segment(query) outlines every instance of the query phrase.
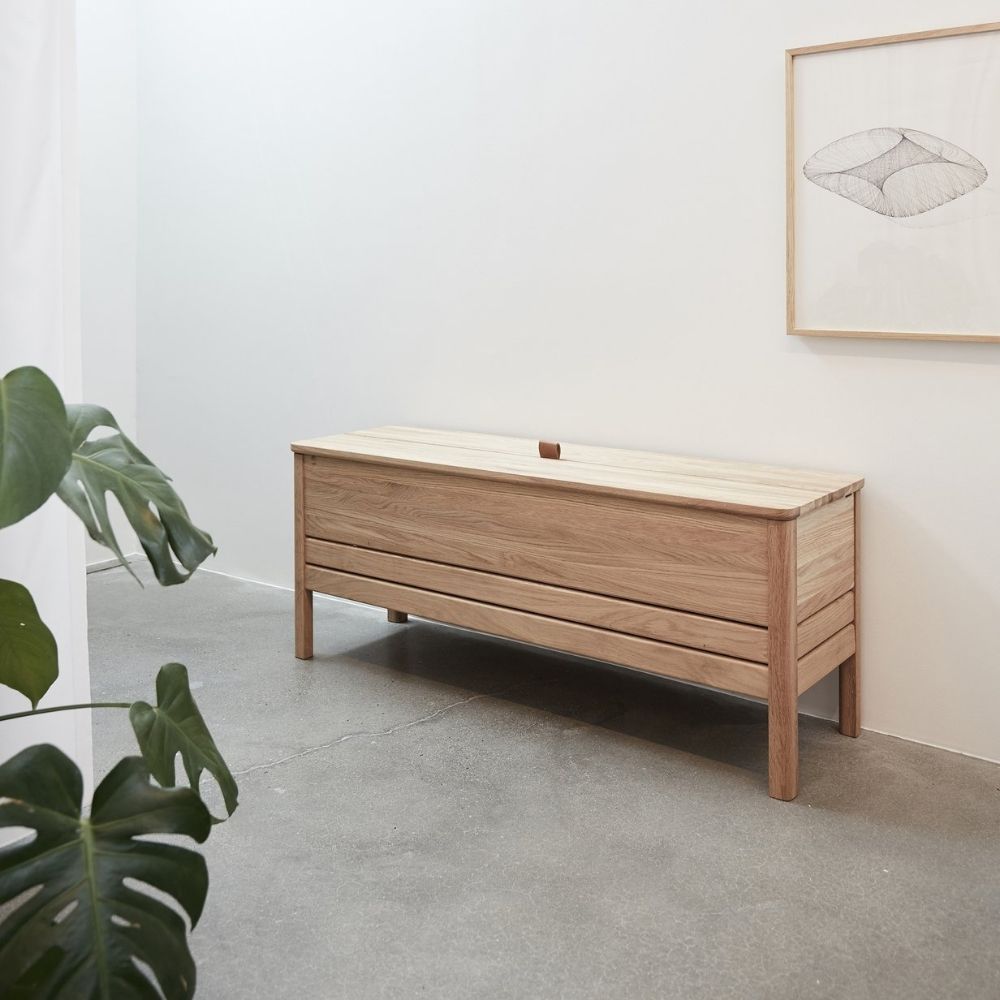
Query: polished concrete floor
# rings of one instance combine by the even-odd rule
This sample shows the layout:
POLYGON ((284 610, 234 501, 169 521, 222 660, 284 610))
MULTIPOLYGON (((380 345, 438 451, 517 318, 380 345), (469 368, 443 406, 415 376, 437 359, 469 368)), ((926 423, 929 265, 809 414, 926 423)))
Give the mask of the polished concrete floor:
MULTIPOLYGON (((290 593, 202 572, 182 587, 141 589, 120 569, 90 576, 91 666, 95 699, 152 698, 155 669, 173 659, 188 664, 200 706, 240 783, 240 807, 206 844, 212 880, 208 904, 193 939, 203 1000, 366 1000, 421 997, 454 1000, 659 1000, 805 1000, 809 998, 997 1000, 1000 993, 1000 767, 883 736, 840 737, 829 723, 802 718, 802 795, 791 804, 767 798, 765 710, 755 704, 423 622, 391 627, 377 610, 318 599, 315 660, 303 664, 292 656, 290 593)), ((106 711, 95 717, 98 773, 133 747, 125 713, 106 711)))

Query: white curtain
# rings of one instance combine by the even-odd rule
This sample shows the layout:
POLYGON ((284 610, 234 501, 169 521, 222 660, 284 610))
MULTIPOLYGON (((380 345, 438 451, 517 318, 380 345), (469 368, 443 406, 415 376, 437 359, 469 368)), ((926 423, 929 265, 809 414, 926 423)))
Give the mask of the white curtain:
MULTIPOLYGON (((81 361, 79 310, 79 224, 74 21, 74 0, 0 0, 0 374, 25 363, 40 366, 52 377, 68 400, 80 399, 81 361)), ((60 678, 46 696, 40 707, 89 701, 83 529, 57 500, 15 526, 0 532, 0 576, 18 581, 30 588, 42 616, 56 637, 60 656, 60 678)), ((59 713, 0 725, 0 760, 31 743, 52 742, 74 758, 82 769, 89 794, 92 771, 90 712, 59 713)), ((26 699, 7 689, 0 689, 0 714, 29 707, 26 699)))

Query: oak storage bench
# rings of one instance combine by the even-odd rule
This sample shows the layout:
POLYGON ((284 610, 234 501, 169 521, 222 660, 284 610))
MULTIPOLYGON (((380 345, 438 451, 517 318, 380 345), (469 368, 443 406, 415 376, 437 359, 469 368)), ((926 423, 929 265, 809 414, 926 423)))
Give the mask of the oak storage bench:
POLYGON ((798 792, 798 696, 839 667, 841 733, 859 735, 856 564, 860 477, 586 446, 548 444, 525 439, 400 427, 385 427, 294 443, 296 656, 309 659, 313 651, 312 593, 319 592, 387 608, 390 621, 405 622, 408 614, 768 700, 769 794, 791 800, 798 792))

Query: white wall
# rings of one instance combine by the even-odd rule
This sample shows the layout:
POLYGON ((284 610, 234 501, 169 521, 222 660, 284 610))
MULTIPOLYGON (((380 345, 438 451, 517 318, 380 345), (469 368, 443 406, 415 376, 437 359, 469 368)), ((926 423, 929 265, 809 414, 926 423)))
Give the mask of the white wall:
MULTIPOLYGON (((70 399, 80 392, 78 161, 77 156, 73 0, 0 0, 0 134, 3 138, 3 154, 0 158, 0 374, 26 363, 42 367, 70 399)), ((60 675, 43 700, 42 707, 89 701, 83 532, 78 522, 58 500, 50 500, 42 509, 0 533, 0 575, 27 585, 58 644, 60 675)), ((88 798, 92 777, 90 713, 73 711, 0 724, 0 762, 31 744, 52 742, 75 760, 83 772, 88 798)), ((6 688, 0 688, 0 714, 29 709, 28 699, 6 688)))
MULTIPOLYGON (((797 340, 784 335, 784 48, 795 45, 988 20, 997 6, 980 0, 752 4, 736 0, 682 4, 565 0, 437 3, 373 0, 334 3, 179 2, 142 5, 139 17, 139 416, 143 445, 174 474, 196 520, 213 531, 221 549, 215 568, 284 585, 291 581, 291 439, 394 421, 864 472, 864 726, 1000 760, 1000 529, 997 524, 1000 346, 797 340)), ((834 713, 833 678, 806 699, 808 710, 834 713)))
MULTIPOLYGON (((83 376, 82 399, 109 407, 127 435, 136 435, 136 312, 137 208, 136 5, 133 0, 77 0, 77 23, 81 208, 81 311, 83 376)), ((110 500, 112 522, 125 554, 136 550, 139 545, 116 501, 110 500)), ((112 557, 111 552, 86 537, 87 564, 101 563, 112 557)))

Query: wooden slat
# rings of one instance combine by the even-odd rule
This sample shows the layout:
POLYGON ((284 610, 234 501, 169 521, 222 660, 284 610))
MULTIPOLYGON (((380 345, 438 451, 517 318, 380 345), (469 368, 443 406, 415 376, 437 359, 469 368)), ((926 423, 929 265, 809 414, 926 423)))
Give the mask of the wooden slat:
POLYGON ((775 799, 790 800, 797 797, 799 782, 798 709, 798 688, 796 566, 797 533, 795 522, 768 521, 769 650, 768 665, 768 776, 769 794, 775 799))
POLYGON ((834 502, 799 519, 797 523, 798 605, 798 620, 803 621, 854 587, 854 501, 852 496, 834 502))
POLYGON ((1000 22, 987 22, 978 24, 882 36, 819 44, 786 50, 788 56, 798 56, 856 48, 871 47, 941 38, 1000 31, 1000 22))
POLYGON ((796 178, 794 136, 795 108, 794 83, 794 66, 792 53, 786 52, 785 63, 785 84, 786 106, 785 132, 786 208, 786 333, 791 334, 796 333, 795 297, 796 287, 796 250, 795 217, 796 178))
POLYGON ((821 329, 794 328, 789 331, 792 335, 808 337, 877 340, 918 340, 942 342, 1000 343, 1000 334, 987 334, 932 332, 905 332, 821 329))
POLYGON ((805 620, 799 623, 797 649, 800 658, 854 620, 854 595, 853 591, 841 596, 805 620))
POLYGON ((502 482, 485 482, 460 475, 417 469, 392 468, 307 455, 306 460, 306 534, 310 536, 493 573, 757 625, 766 624, 767 597, 765 521, 737 515, 678 508, 615 498, 583 503, 559 491, 502 482))
POLYGON ((293 443, 293 450, 303 454, 331 456, 406 468, 458 471, 470 477, 530 484, 546 484, 563 491, 642 499, 693 508, 772 518, 791 518, 854 492, 864 484, 857 476, 674 456, 563 443, 560 460, 541 459, 535 440, 400 427, 385 427, 293 443))
MULTIPOLYGON (((693 456, 678 456, 632 449, 571 444, 561 444, 560 461, 595 466, 614 476, 622 469, 654 474, 715 481, 725 486, 801 491, 810 494, 839 490, 845 483, 843 474, 754 463, 722 461, 693 456)), ((482 433, 445 431, 401 426, 391 426, 353 432, 352 436, 368 438, 379 443, 390 440, 415 445, 441 447, 459 447, 480 452, 493 452, 512 457, 534 459, 538 457, 538 443, 531 439, 482 433)))
POLYGON ((855 628, 853 624, 845 627, 798 661, 798 690, 800 694, 808 689, 854 654, 856 641, 855 628))
POLYGON ((763 663, 767 661, 767 634, 764 628, 574 590, 316 539, 309 537, 306 541, 306 561, 314 565, 458 596, 510 608, 763 663))
POLYGON ((486 633, 593 658, 673 678, 758 697, 767 696, 768 670, 763 665, 592 627, 365 577, 306 565, 306 583, 313 590, 381 607, 390 607, 400 611, 486 633))

